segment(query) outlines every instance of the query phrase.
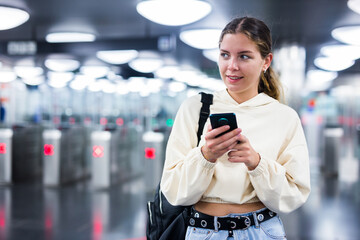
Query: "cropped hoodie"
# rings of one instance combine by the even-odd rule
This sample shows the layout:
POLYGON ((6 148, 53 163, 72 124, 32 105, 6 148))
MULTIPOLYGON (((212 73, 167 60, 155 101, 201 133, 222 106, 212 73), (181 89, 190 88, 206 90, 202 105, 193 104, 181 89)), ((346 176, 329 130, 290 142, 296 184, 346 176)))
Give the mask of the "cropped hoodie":
POLYGON ((310 182, 308 150, 300 119, 294 110, 265 94, 261 93, 249 100, 239 104, 228 94, 227 90, 223 90, 214 93, 214 101, 210 108, 210 113, 219 113, 232 112, 236 114, 238 127, 242 129, 242 133, 249 139, 251 146, 260 154, 261 159, 257 167, 251 171, 242 163, 229 163, 227 154, 222 155, 215 163, 207 161, 201 153, 201 146, 205 144, 204 136, 210 123, 208 119, 205 125, 203 134, 199 145, 197 145, 197 134, 199 114, 201 106, 200 95, 194 96, 185 100, 178 110, 166 149, 166 156, 161 183, 161 188, 168 201, 174 205, 191 205, 200 201, 219 203, 243 204, 261 201, 268 208, 277 212, 290 212, 304 204, 310 194, 310 182))

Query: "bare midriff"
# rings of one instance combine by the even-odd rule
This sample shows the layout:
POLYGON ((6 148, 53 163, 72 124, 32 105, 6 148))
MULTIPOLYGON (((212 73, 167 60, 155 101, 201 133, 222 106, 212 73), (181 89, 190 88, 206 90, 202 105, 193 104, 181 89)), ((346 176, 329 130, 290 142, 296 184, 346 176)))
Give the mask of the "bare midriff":
POLYGON ((262 202, 258 202, 242 204, 217 203, 205 202, 201 201, 197 203, 194 206, 197 211, 213 216, 224 216, 229 214, 240 213, 246 213, 256 211, 260 209, 265 208, 265 206, 262 202))

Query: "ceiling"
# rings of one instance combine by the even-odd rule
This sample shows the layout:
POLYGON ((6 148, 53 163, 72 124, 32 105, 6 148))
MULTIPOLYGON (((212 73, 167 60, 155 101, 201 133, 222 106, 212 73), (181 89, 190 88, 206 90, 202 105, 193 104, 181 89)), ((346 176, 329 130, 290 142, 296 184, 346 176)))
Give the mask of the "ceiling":
MULTIPOLYGON (((12 64, 25 56, 13 55, 8 55, 7 48, 9 41, 35 41, 37 45, 37 54, 26 57, 34 58, 36 62, 41 63, 48 54, 55 53, 70 53, 83 62, 95 58, 96 50, 121 49, 140 49, 157 50, 159 37, 170 38, 172 43, 176 43, 176 47, 162 50, 161 55, 168 61, 176 61, 183 64, 189 64, 202 70, 210 75, 217 74, 216 64, 202 56, 201 51, 188 46, 181 42, 178 37, 181 30, 202 27, 223 28, 226 23, 234 17, 246 15, 259 18, 265 21, 273 32, 274 49, 285 43, 298 43, 306 48, 307 60, 307 68, 312 68, 313 59, 319 52, 320 47, 325 44, 336 42, 331 36, 331 29, 339 26, 360 24, 360 16, 347 8, 347 0, 220 0, 207 0, 213 7, 212 13, 195 23, 180 27, 168 27, 153 23, 139 15, 136 10, 136 4, 141 0, 42 0, 24 0, 30 11, 30 19, 22 25, 13 29, 0 31, 0 60, 5 63, 12 64), (93 43, 81 43, 51 44, 45 42, 45 35, 52 30, 88 30, 96 33, 98 39, 93 43)), ((126 65, 116 66, 125 78, 138 74, 133 72, 126 65)), ((342 72, 360 72, 359 59, 356 65, 342 72)))

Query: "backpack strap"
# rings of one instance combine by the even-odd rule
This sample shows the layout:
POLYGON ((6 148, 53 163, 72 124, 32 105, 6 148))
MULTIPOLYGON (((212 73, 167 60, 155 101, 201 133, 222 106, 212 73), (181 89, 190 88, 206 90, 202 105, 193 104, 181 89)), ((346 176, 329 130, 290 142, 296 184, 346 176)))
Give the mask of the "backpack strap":
POLYGON ((202 92, 201 93, 201 98, 202 106, 200 112, 199 120, 198 125, 198 133, 197 131, 198 144, 199 144, 201 137, 201 136, 203 132, 204 126, 208 117, 210 113, 210 105, 214 104, 213 103, 213 95, 202 92))

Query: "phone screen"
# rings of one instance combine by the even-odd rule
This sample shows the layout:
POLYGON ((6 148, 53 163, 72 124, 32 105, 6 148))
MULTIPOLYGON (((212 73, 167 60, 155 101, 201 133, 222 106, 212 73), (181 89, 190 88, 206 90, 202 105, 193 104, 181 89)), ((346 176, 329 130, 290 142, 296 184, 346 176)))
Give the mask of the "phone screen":
POLYGON ((210 114, 210 119, 211 125, 213 129, 226 125, 230 125, 230 129, 225 132, 218 135, 217 137, 218 137, 237 128, 237 126, 236 117, 234 113, 220 113, 216 114, 210 114))

